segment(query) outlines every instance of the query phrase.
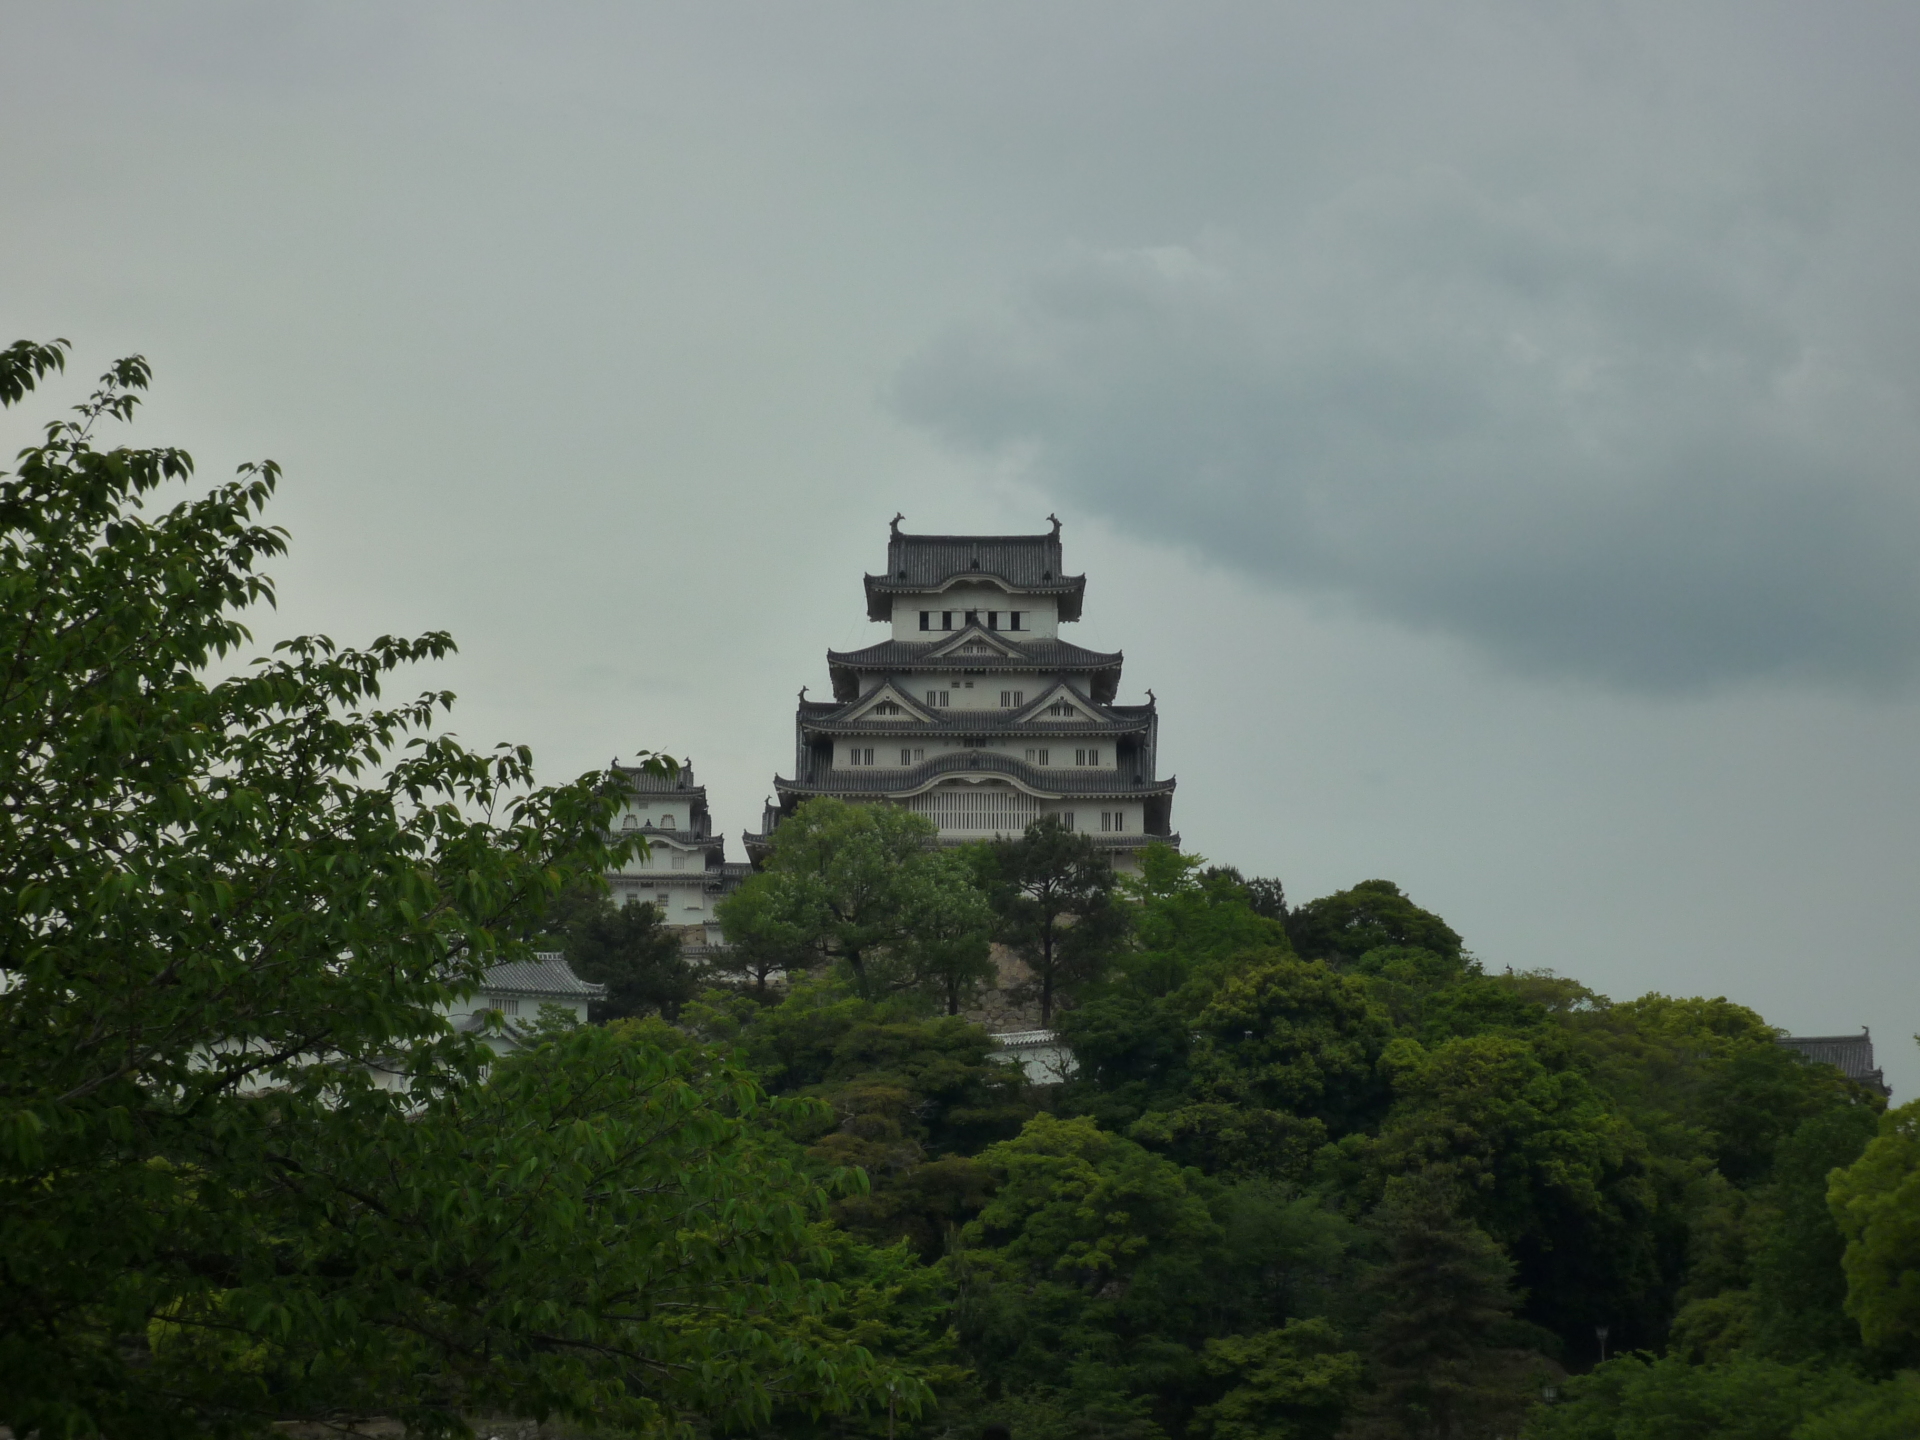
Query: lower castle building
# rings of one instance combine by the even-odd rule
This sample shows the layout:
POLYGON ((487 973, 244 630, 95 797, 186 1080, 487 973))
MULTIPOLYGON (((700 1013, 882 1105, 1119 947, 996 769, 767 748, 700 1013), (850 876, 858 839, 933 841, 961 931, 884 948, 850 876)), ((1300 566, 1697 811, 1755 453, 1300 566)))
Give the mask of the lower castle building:
POLYGON ((799 702, 794 774, 778 778, 760 833, 744 835, 748 856, 762 858, 774 827, 807 799, 828 794, 853 802, 899 804, 928 816, 950 843, 1019 834, 1041 815, 1057 815, 1067 827, 1093 836, 1119 869, 1134 869, 1137 850, 1149 843, 1179 844, 1170 822, 1175 780, 1157 775, 1157 710, 1150 690, 1144 704, 1119 703, 1122 653, 1089 650, 1060 638, 1059 627, 1080 620, 1086 577, 1065 574, 1058 519, 1047 534, 1004 536, 910 535, 895 517, 884 572, 864 577, 868 619, 889 626, 889 638, 861 650, 827 653, 833 700, 799 702))
POLYGON ((656 775, 638 767, 613 766, 629 785, 629 797, 614 824, 621 835, 639 831, 648 843, 649 854, 629 860, 624 868, 608 876, 614 904, 649 903, 661 911, 662 923, 678 931, 686 949, 696 952, 721 942, 714 906, 752 867, 725 862, 723 836, 713 831, 705 787, 696 784, 690 762, 670 778, 656 775))

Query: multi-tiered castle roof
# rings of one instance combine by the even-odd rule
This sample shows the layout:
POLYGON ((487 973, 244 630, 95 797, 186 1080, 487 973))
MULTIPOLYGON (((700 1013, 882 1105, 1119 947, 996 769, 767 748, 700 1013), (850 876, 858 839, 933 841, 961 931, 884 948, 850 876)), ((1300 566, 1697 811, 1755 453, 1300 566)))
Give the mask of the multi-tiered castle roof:
POLYGON ((679 930, 686 945, 696 948, 720 940, 713 907, 751 868, 725 862, 723 837, 713 830, 705 787, 696 783, 690 762, 669 776, 656 775, 639 766, 613 766, 626 782, 629 795, 615 824, 622 834, 638 832, 648 841, 649 854, 629 861, 624 869, 608 877, 616 903, 651 903, 660 911, 663 923, 679 930))
POLYGON ((890 638, 860 650, 827 653, 833 700, 800 702, 796 716, 796 757, 793 777, 778 777, 762 834, 745 836, 750 856, 761 854, 777 821, 813 795, 899 803, 931 816, 946 841, 1019 833, 1041 814, 1056 814, 1073 829, 1093 834, 1123 867, 1140 845, 1178 842, 1169 825, 1174 781, 1157 777, 1157 711, 1149 691, 1146 704, 1118 704, 1123 655, 1086 649, 1058 638, 1058 626, 1081 618, 1086 577, 1064 573, 1058 520, 1047 534, 1007 536, 910 535, 895 518, 884 573, 865 576, 868 618, 891 626, 890 638))

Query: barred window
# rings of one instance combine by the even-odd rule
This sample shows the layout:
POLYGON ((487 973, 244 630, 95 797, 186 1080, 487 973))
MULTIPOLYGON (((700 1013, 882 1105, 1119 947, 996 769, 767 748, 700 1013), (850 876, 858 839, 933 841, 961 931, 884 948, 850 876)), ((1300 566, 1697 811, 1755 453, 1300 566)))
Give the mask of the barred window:
POLYGON ((908 808, 928 816, 942 831, 965 831, 1019 835, 1038 817, 1038 803, 1034 798, 1017 791, 988 785, 946 787, 908 799, 908 808))

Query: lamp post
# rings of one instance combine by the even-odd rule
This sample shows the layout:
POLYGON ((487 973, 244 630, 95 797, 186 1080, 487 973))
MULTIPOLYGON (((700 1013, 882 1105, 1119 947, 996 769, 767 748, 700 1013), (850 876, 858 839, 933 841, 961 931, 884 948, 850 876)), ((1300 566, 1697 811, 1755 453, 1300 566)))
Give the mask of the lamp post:
POLYGON ((1606 1350, 1609 1333, 1609 1327, 1605 1325, 1595 1326, 1595 1333, 1599 1346, 1599 1352, 1600 1362, 1604 1364, 1606 1360, 1606 1350))

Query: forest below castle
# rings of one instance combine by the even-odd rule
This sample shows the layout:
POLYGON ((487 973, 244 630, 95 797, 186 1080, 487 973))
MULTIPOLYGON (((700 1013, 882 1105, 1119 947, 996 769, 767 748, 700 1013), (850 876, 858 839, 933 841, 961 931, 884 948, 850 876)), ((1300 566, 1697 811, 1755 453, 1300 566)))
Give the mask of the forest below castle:
POLYGON ((1552 972, 1486 974, 1445 920, 1378 879, 1290 908, 1279 883, 1150 846, 1139 876, 1115 878, 1092 840, 1050 824, 952 856, 927 852, 918 817, 815 800, 778 832, 768 870, 733 907, 763 963, 734 988, 712 989, 656 940, 650 910, 618 918, 604 902, 579 907, 567 942, 578 966, 677 1018, 672 1043, 707 1044, 738 1059, 769 1093, 816 1102, 792 1136, 813 1162, 866 1177, 829 1207, 831 1234, 866 1344, 919 1366, 935 1400, 902 1434, 960 1435, 986 1417, 1034 1440, 1357 1435, 1846 1436, 1913 1434, 1920 1398, 1910 1374, 1920 1310, 1900 1300, 1894 1232, 1912 1221, 1913 1129, 1887 1126, 1880 1098, 1782 1045, 1763 1018, 1731 1001, 1650 996, 1618 1004, 1552 972), (953 927, 915 926, 937 881, 914 876, 917 865, 965 893, 944 898, 947 915, 976 906, 1029 966, 1025 998, 1047 996, 1079 1067, 1063 1084, 1033 1087, 999 1058, 984 1030, 940 1011, 962 1005, 953 927), (856 930, 866 950, 856 970, 843 954, 856 930), (917 967, 915 934, 942 939, 917 967))
MULTIPOLYGON (((604 885, 645 843, 613 825, 628 796, 618 772, 541 785, 524 747, 471 750, 440 728, 445 691, 391 703, 383 689, 451 650, 451 638, 287 641, 255 663, 242 615, 273 597, 261 567, 287 545, 261 518, 280 479, 268 462, 203 490, 184 451, 103 446, 100 431, 131 418, 147 366, 125 359, 0 480, 5 687, 0 854, 12 902, 0 925, 0 1419, 21 1436, 240 1436, 391 1421, 433 1437, 516 1416, 574 1433, 959 1439, 1002 1427, 1016 1440, 1215 1440, 1531 1436, 1538 1440, 1888 1440, 1920 1433, 1920 1119, 1786 1048, 1763 1018, 1727 999, 1609 999, 1549 970, 1488 973, 1446 921, 1385 880, 1291 903, 1280 885, 1159 846, 1117 878, 1091 840, 1043 823, 1021 837, 943 850, 907 811, 815 802, 780 826, 768 864, 724 906, 731 947, 711 969, 691 965, 650 907, 613 908, 604 885), (609 994, 594 1022, 455 1029, 445 1016, 496 965, 558 946, 609 994), (994 943, 1023 961, 1028 1001, 1069 1041, 1078 1068, 1059 1084, 1033 1085, 964 1014, 988 984, 994 943)), ((66 361, 63 345, 0 350, 0 402, 17 403, 66 361)))

